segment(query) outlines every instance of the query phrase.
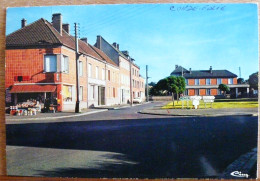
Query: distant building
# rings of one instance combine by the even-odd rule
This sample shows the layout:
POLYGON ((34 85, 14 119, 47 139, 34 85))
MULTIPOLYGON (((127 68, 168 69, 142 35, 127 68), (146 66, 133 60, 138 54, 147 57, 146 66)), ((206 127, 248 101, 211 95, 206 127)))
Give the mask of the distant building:
POLYGON ((175 69, 171 74, 171 75, 176 76, 182 76, 185 78, 186 84, 186 88, 185 95, 193 96, 195 95, 199 95, 203 96, 208 95, 221 96, 222 92, 218 89, 219 84, 225 84, 229 86, 230 88, 230 94, 235 97, 237 97, 242 94, 246 92, 247 95, 249 92, 249 85, 247 84, 237 84, 237 75, 227 70, 213 70, 211 66, 208 70, 192 70, 191 68, 188 70, 179 65, 175 65, 175 69))

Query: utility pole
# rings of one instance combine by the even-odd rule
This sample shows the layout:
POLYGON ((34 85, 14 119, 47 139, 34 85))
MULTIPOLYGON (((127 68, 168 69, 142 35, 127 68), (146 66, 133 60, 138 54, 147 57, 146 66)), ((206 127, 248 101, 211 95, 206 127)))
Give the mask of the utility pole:
POLYGON ((79 58, 81 54, 79 53, 78 46, 77 28, 77 23, 74 23, 75 27, 75 49, 76 65, 76 96, 77 94, 76 99, 75 113, 79 113, 81 111, 80 108, 79 92, 80 87, 79 82, 79 58))
POLYGON ((132 61, 130 56, 129 55, 130 67, 130 104, 132 107, 133 103, 133 91, 132 76, 132 61))
POLYGON ((239 78, 241 78, 241 68, 239 66, 239 78))
POLYGON ((146 102, 149 102, 149 91, 148 78, 149 78, 148 75, 148 65, 146 65, 146 102))

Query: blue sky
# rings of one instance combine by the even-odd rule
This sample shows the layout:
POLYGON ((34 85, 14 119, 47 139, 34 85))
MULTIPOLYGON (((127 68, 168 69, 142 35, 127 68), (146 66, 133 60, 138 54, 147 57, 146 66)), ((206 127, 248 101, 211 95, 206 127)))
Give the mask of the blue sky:
POLYGON ((34 22, 40 18, 44 18, 51 22, 52 13, 62 13, 64 23, 69 23, 71 27, 71 34, 74 35, 74 23, 80 23, 80 37, 87 37, 90 44, 94 44, 96 40, 96 35, 101 35, 110 43, 116 42, 120 45, 120 50, 128 50, 131 56, 141 68, 141 74, 145 77, 145 66, 149 65, 149 73, 150 81, 157 81, 169 75, 173 71, 176 64, 181 65, 187 69, 191 68, 194 70, 203 70, 207 69, 211 66, 215 69, 226 69, 238 75, 240 66, 242 78, 247 79, 250 74, 258 71, 258 31, 257 8, 257 4, 138 4, 132 5, 104 5, 70 6, 36 7, 12 8, 7 8, 7 18, 6 35, 20 28, 22 18, 26 18, 28 24, 34 22))

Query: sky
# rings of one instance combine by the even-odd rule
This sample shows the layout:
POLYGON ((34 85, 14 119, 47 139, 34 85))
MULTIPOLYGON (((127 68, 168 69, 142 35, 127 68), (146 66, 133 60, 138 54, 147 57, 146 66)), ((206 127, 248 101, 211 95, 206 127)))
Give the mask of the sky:
POLYGON ((74 23, 79 23, 79 33, 80 37, 87 37, 89 43, 93 45, 96 41, 96 36, 100 35, 110 43, 117 42, 121 51, 128 50, 131 57, 135 59, 135 63, 140 66, 140 73, 144 78, 146 74, 145 66, 148 65, 149 82, 156 82, 163 78, 167 77, 175 69, 175 65, 180 65, 187 69, 198 70, 208 70, 211 65, 214 70, 221 70, 225 69, 235 73, 239 78, 239 66, 241 69, 241 77, 247 80, 250 74, 258 71, 258 35, 257 4, 249 3, 245 4, 147 4, 115 5, 101 5, 67 6, 31 7, 7 8, 7 20, 6 33, 7 35, 21 28, 21 19, 25 18, 29 24, 41 18, 43 18, 51 22, 52 14, 57 13, 61 13, 63 18, 63 22, 70 24, 70 33, 74 36, 74 23))

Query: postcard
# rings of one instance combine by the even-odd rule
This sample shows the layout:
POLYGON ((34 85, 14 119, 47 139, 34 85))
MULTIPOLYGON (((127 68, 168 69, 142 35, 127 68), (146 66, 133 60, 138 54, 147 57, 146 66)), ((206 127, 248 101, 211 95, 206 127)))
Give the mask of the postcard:
POLYGON ((6 17, 5 88, 7 175, 12 176, 99 178, 134 178, 143 179, 182 178, 251 179, 257 177, 258 91, 258 60, 259 56, 258 17, 258 7, 256 3, 226 4, 136 4, 24 7, 8 8, 6 17))

